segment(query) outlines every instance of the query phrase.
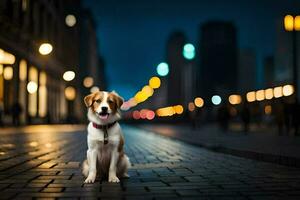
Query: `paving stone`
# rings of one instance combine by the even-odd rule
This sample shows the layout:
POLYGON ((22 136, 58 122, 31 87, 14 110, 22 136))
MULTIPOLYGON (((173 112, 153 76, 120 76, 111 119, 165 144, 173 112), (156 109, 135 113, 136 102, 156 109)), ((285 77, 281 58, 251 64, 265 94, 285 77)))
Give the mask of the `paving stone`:
POLYGON ((132 163, 132 167, 129 171, 130 179, 121 179, 121 183, 109 183, 105 180, 98 180, 93 184, 83 184, 84 178, 81 173, 80 162, 84 160, 86 155, 86 133, 81 131, 65 133, 59 130, 49 137, 42 130, 40 134, 30 133, 18 133, 1 136, 0 145, 1 151, 6 151, 5 157, 0 157, 0 199, 70 199, 143 199, 231 199, 300 199, 299 185, 300 169, 276 165, 213 152, 178 141, 172 140, 129 126, 124 126, 126 144, 125 149, 132 163), (33 141, 39 142, 39 146, 33 148, 28 144, 33 141), (44 145, 51 142, 51 148, 44 145))

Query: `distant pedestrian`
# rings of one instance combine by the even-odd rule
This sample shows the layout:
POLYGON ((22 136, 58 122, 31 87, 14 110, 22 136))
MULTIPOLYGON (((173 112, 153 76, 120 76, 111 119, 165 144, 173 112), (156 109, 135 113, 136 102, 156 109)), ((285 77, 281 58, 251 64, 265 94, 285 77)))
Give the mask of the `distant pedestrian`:
POLYGON ((224 104, 220 106, 218 110, 217 117, 220 128, 225 132, 229 131, 228 130, 230 117, 230 114, 228 106, 225 104, 224 104))
POLYGON ((12 114, 13 121, 13 125, 18 126, 20 125, 20 116, 22 112, 22 107, 19 102, 15 102, 12 106, 11 110, 12 114))
POLYGON ((250 118, 250 112, 249 105, 245 103, 244 102, 241 113, 241 117, 243 124, 243 130, 245 134, 247 134, 249 130, 250 118))
POLYGON ((284 120, 286 132, 286 133, 288 136, 292 127, 293 113, 293 105, 290 103, 284 103, 284 120))
POLYGON ((294 129, 294 135, 296 136, 300 133, 297 131, 299 131, 300 115, 299 117, 300 112, 299 114, 300 110, 299 103, 297 102, 293 104, 293 109, 292 107, 293 113, 293 119, 292 121, 294 129))
POLYGON ((279 135, 282 135, 284 132, 284 110, 283 103, 281 102, 277 102, 274 106, 275 112, 274 110, 276 125, 277 123, 278 131, 279 135))

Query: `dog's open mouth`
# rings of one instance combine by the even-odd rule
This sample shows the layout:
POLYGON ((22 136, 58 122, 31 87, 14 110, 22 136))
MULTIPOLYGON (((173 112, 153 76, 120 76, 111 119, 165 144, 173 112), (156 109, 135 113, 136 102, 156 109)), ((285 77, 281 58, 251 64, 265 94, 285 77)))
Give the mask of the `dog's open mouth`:
POLYGON ((103 120, 104 120, 108 119, 109 115, 109 113, 98 113, 99 118, 103 120))

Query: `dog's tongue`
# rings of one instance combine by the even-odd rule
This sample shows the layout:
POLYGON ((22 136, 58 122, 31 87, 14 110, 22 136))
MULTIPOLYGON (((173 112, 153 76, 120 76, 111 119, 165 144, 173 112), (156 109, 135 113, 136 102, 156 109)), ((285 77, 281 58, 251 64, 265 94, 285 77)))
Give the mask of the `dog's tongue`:
POLYGON ((105 120, 108 118, 108 114, 104 114, 106 115, 100 115, 100 119, 105 120))

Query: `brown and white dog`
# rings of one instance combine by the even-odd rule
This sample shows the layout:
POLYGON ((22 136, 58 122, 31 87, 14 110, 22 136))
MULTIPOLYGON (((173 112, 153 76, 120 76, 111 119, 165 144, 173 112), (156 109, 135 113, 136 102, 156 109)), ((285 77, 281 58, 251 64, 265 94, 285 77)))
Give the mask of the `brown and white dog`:
POLYGON ((82 167, 82 173, 86 178, 84 182, 87 183, 91 183, 95 182, 96 176, 97 174, 102 177, 108 177, 108 182, 120 182, 119 178, 128 177, 127 171, 130 165, 129 158, 125 155, 123 150, 124 140, 121 128, 117 121, 121 118, 119 110, 124 100, 115 92, 98 91, 85 97, 84 101, 89 110, 87 115, 90 122, 87 128, 88 132, 87 141, 88 146, 87 155, 87 160, 84 161, 82 167))

